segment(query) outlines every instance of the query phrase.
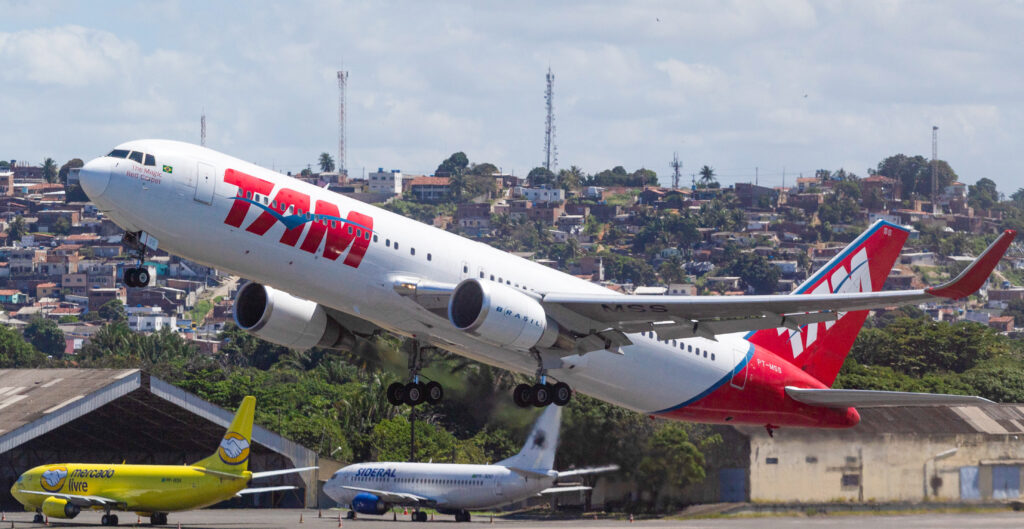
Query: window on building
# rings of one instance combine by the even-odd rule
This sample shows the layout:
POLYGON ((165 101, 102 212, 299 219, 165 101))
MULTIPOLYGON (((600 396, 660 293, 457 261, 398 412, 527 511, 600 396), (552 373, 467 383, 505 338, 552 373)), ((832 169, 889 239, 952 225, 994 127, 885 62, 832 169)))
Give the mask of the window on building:
POLYGON ((805 462, 809 464, 815 464, 818 462, 818 458, 815 456, 806 456, 805 458, 805 462))
POLYGON ((858 463, 858 458, 855 456, 847 456, 845 459, 846 464, 850 465, 854 465, 858 463))
POLYGON ((860 474, 844 474, 841 478, 841 487, 858 487, 860 484, 860 474))
POLYGON ((773 465, 778 464, 778 458, 776 457, 767 457, 765 461, 767 463, 765 464, 773 465))

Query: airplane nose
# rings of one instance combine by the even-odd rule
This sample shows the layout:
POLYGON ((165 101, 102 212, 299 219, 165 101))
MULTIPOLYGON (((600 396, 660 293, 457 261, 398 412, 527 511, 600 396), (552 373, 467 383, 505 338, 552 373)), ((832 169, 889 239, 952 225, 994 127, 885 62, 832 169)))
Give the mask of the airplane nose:
POLYGON ((97 158, 90 161, 80 168, 79 175, 81 186, 90 199, 94 201, 105 192, 110 180, 110 168, 109 159, 103 158, 97 158))

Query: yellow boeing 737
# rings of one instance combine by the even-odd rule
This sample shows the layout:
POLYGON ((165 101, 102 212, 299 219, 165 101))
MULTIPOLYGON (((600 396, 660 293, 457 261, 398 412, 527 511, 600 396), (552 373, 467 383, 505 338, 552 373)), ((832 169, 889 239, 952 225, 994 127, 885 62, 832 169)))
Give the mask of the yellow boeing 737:
POLYGON ((296 488, 289 486, 246 488, 253 479, 314 469, 310 467, 253 473, 247 470, 248 465, 255 404, 255 397, 248 396, 243 399, 215 454, 191 465, 65 464, 42 465, 31 469, 20 476, 11 489, 12 495, 29 511, 36 511, 35 522, 42 523, 44 515, 51 518, 74 518, 83 509, 103 510, 101 525, 116 526, 119 518, 111 510, 133 511, 148 517, 153 525, 166 524, 168 512, 191 510, 209 506, 238 495, 296 488))

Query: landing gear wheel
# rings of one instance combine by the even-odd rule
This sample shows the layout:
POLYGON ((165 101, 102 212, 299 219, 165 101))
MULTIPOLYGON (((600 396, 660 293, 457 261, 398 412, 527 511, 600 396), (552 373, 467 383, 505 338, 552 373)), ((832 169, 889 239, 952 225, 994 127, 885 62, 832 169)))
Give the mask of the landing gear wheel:
POLYGON ((427 396, 424 385, 420 383, 410 383, 405 386, 406 394, 405 403, 411 406, 415 406, 424 402, 427 396))
POLYGON ((134 288, 138 286, 137 278, 137 269, 133 268, 128 268, 124 270, 124 282, 126 286, 134 288))
POLYGON ((356 512, 352 510, 351 510, 347 512, 346 518, 352 520, 356 519, 356 512))
POLYGON ((553 403, 558 406, 565 406, 571 399, 572 395, 572 391, 568 384, 561 382, 557 382, 553 388, 553 403))
POLYGON ((527 384, 518 384, 513 391, 513 402, 519 407, 523 408, 527 407, 532 403, 533 393, 533 387, 527 384))
POLYGON ((101 518, 101 524, 102 526, 106 526, 110 525, 109 520, 110 522, 110 516, 106 514, 104 514, 101 518))
POLYGON ((427 520, 427 513, 422 511, 421 511, 414 513, 414 520, 420 522, 426 522, 427 520))
POLYGON ((40 524, 44 523, 44 518, 42 514, 36 513, 33 518, 33 523, 38 524, 40 524))
POLYGON ((546 384, 537 384, 532 387, 533 399, 533 405, 538 408, 547 406, 547 405, 551 404, 553 397, 553 386, 546 384))
POLYGON ((387 401, 394 406, 399 406, 405 403, 406 391, 406 385, 399 382, 390 384, 387 390, 387 401))
POLYGON ((430 404, 435 404, 439 402, 443 399, 444 393, 443 387, 437 381, 431 381, 425 385, 426 401, 430 404))
POLYGON ((151 525, 165 525, 168 523, 167 518, 167 513, 153 513, 150 518, 151 525))
POLYGON ((112 526, 117 526, 119 521, 117 515, 109 515, 109 525, 112 526))
POLYGON ((144 268, 137 268, 135 276, 136 283, 138 287, 145 287, 149 285, 150 279, 149 271, 144 268))
POLYGON ((455 514, 455 522, 470 522, 470 513, 467 511, 460 511, 455 514))

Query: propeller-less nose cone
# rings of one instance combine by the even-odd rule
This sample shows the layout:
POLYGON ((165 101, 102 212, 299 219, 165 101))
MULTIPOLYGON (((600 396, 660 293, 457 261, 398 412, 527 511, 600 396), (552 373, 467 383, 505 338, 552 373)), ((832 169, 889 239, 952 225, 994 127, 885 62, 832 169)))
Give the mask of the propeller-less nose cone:
POLYGON ((106 190, 110 180, 110 163, 108 158, 97 158, 90 161, 80 168, 79 175, 81 186, 90 199, 94 201, 102 195, 106 190))

